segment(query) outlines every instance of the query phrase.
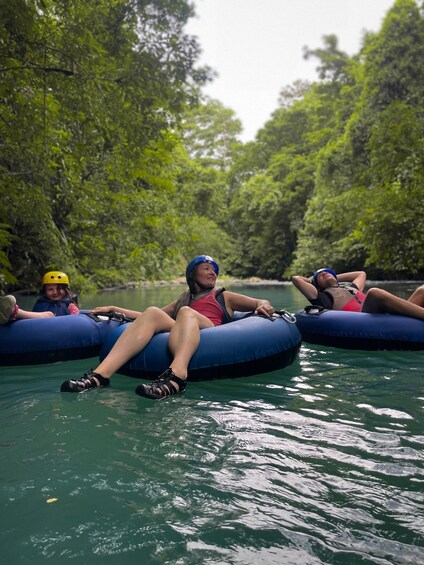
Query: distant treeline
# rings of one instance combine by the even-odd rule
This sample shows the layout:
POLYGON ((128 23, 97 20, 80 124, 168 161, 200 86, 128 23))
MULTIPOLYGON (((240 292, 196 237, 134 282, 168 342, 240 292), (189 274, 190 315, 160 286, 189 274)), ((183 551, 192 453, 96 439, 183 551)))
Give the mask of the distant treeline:
MULTIPOLYGON (((423 277, 424 273, 424 31, 423 6, 412 0, 395 0, 378 33, 365 34, 360 52, 352 58, 339 50, 336 36, 324 36, 322 48, 305 48, 305 57, 316 59, 318 77, 315 83, 297 82, 282 89, 277 109, 252 142, 244 144, 237 139, 242 127, 232 110, 202 96, 202 87, 212 74, 209 68, 198 68, 199 44, 185 33, 184 25, 193 15, 189 0, 98 0, 59 2, 55 0, 0 0, 1 25, 0 32, 0 285, 4 290, 37 289, 43 272, 56 268, 68 272, 74 287, 83 290, 110 286, 128 281, 173 278, 183 273, 187 260, 202 252, 215 256, 227 274, 239 277, 289 278, 327 265, 340 272, 365 268, 370 276, 385 278, 423 277)), ((277 52, 273 64, 280 65, 277 52)))

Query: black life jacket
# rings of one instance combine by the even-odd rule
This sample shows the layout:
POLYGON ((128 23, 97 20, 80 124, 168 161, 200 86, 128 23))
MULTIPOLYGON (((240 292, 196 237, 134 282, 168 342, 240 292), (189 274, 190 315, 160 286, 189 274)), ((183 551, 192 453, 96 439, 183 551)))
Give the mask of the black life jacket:
POLYGON ((223 288, 218 291, 215 298, 221 307, 223 311, 223 319, 222 324, 228 323, 233 321, 233 319, 229 313, 226 308, 225 301, 223 294, 225 290, 225 288, 223 288))

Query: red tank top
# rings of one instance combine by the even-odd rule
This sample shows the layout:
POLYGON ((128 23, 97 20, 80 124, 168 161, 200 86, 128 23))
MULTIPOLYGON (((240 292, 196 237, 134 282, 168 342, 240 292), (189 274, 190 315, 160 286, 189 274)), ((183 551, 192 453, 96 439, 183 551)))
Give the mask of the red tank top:
POLYGON ((203 297, 196 300, 189 305, 194 310, 205 316, 212 322, 214 326, 218 326, 222 325, 224 317, 223 311, 220 305, 216 299, 216 296, 219 291, 213 291, 203 297))
POLYGON ((357 292, 356 290, 356 298, 354 297, 348 302, 343 306, 342 311, 348 311, 361 312, 362 310, 363 303, 365 299, 365 295, 362 291, 358 290, 357 292))

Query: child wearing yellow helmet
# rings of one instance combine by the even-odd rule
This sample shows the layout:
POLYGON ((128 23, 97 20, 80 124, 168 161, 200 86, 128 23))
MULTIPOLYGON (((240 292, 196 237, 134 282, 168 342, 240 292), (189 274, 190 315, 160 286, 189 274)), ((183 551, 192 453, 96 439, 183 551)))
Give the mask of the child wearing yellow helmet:
POLYGON ((77 296, 71 292, 69 285, 69 279, 66 273, 59 271, 50 271, 45 274, 42 279, 42 287, 40 292, 40 296, 33 307, 33 312, 51 312, 56 316, 61 316, 80 313, 77 296))

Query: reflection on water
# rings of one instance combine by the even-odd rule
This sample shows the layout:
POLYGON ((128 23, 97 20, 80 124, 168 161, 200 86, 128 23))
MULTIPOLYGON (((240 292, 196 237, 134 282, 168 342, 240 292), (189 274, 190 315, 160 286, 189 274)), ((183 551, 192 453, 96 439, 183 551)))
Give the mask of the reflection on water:
MULTIPOLYGON (((304 345, 294 365, 273 373, 246 378, 189 384, 186 394, 158 403, 135 396, 136 380, 116 375, 112 388, 79 395, 59 394, 61 380, 84 372, 96 359, 33 367, 0 368, 1 413, 1 534, 3 563, 61 563, 65 559, 86 564, 273 564, 416 564, 424 562, 423 375, 423 352, 363 352, 304 345)), ((295 311, 305 304, 290 287, 263 287, 245 292, 270 298, 276 305, 295 311)), ((136 291, 107 296, 107 303, 122 304, 124 299, 134 307, 136 291)), ((156 302, 167 303, 176 295, 167 289, 162 296, 155 290, 156 302)), ((153 298, 145 288, 139 309, 153 298)))

